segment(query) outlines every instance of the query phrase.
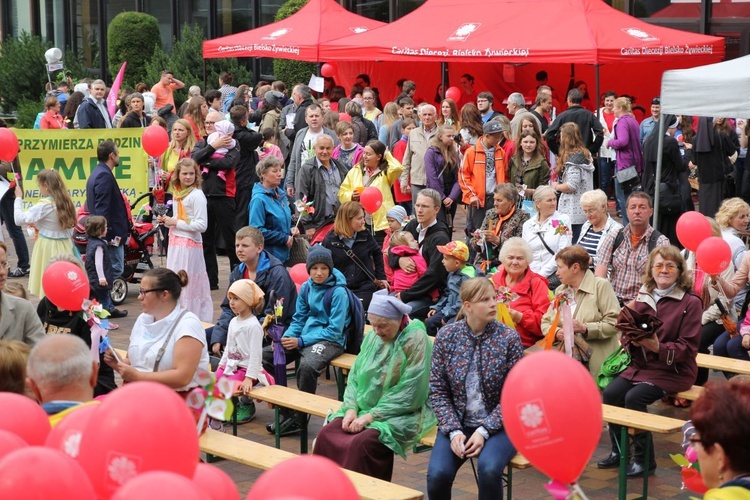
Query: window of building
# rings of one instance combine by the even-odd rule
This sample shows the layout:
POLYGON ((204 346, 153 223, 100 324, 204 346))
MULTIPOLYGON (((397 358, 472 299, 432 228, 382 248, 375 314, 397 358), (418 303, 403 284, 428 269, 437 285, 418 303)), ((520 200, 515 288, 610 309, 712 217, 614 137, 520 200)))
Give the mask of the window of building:
POLYGON ((209 0, 177 0, 178 10, 178 22, 179 26, 188 25, 198 25, 203 31, 205 37, 209 37, 209 0))
MULTIPOLYGON (((384 22, 389 22, 390 14, 390 1, 398 1, 396 0, 348 0, 347 9, 359 15, 384 22)), ((421 0, 411 0, 410 3, 415 1, 421 3, 421 0)))
POLYGON ((171 2, 163 0, 143 0, 143 6, 144 12, 155 17, 158 21, 162 44, 162 47, 166 50, 170 50, 174 35, 172 32, 172 11, 171 2))
POLYGON ((252 29, 255 25, 254 2, 245 0, 217 0, 217 37, 238 33, 252 29))
POLYGON ((100 36, 98 23, 99 15, 98 4, 97 0, 74 0, 71 5, 72 11, 72 19, 75 30, 73 33, 72 48, 82 54, 83 63, 85 67, 92 68, 99 67, 100 49, 100 36))

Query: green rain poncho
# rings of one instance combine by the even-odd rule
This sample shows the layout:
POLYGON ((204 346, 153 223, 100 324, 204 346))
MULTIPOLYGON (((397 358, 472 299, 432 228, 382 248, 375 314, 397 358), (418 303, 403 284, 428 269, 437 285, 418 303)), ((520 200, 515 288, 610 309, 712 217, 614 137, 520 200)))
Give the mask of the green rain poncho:
POLYGON ((368 413, 372 414, 374 421, 366 427, 380 431, 379 441, 404 459, 406 450, 414 445, 422 436, 436 425, 436 418, 428 403, 429 384, 432 344, 421 321, 411 320, 392 342, 385 342, 373 333, 366 335, 363 344, 350 373, 343 403, 338 412, 331 415, 330 419, 341 417, 350 409, 356 410, 358 417, 368 413))

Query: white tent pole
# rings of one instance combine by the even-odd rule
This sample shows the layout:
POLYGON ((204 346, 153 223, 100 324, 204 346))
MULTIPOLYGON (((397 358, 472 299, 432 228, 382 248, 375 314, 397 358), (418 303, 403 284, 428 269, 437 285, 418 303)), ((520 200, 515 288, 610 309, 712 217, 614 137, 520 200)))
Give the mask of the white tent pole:
POLYGON ((659 119, 659 133, 657 153, 657 160, 654 185, 654 207, 653 226, 654 228, 658 227, 659 206, 660 192, 660 184, 662 168, 662 157, 664 144, 665 128, 665 114, 662 112, 659 119))

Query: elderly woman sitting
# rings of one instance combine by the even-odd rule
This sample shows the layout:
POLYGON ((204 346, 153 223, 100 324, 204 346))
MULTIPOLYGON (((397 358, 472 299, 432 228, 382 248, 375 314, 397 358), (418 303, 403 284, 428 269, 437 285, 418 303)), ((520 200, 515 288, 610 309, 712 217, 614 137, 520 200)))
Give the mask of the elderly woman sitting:
POLYGON ((366 335, 360 352, 352 368, 341 408, 331 416, 331 421, 320 430, 315 445, 314 454, 325 456, 333 460, 342 467, 387 481, 391 480, 395 453, 405 458, 405 452, 436 424, 436 419, 427 403, 432 346, 422 322, 418 320, 409 321, 407 315, 412 308, 383 291, 374 294, 368 310, 368 316, 374 332, 366 335))
POLYGON ((525 349, 540 340, 543 334, 540 326, 542 317, 549 307, 550 301, 547 279, 529 270, 529 264, 532 259, 532 252, 527 242, 517 236, 507 240, 501 249, 499 257, 503 264, 491 278, 498 293, 507 291, 518 296, 508 306, 511 317, 525 349))
POLYGON ((580 203, 587 220, 583 225, 578 239, 575 243, 581 246, 586 250, 590 257, 590 267, 593 271, 597 263, 597 256, 601 243, 606 235, 613 232, 615 233, 623 228, 622 224, 614 220, 608 213, 607 196, 602 190, 598 189, 585 192, 581 196, 580 203))
POLYGON ((511 183, 504 183, 496 186, 494 190, 494 207, 488 210, 480 228, 470 241, 472 248, 477 254, 479 259, 490 262, 484 269, 489 270, 499 265, 501 259, 499 257, 500 249, 509 238, 521 236, 524 223, 529 219, 529 214, 517 207, 519 202, 517 189, 511 183))
MULTIPOLYGON (((588 344, 591 349, 591 354, 588 364, 589 371, 594 378, 598 375, 603 361, 619 347, 619 336, 615 327, 616 321, 621 309, 615 293, 607 280, 594 276, 589 267, 589 255, 583 247, 576 245, 562 249, 556 256, 557 272, 562 284, 555 292, 559 293, 571 289, 576 303, 573 309, 573 328, 575 335, 580 335, 588 344)), ((543 317, 541 327, 544 334, 549 330, 556 312, 552 305, 543 317)), ((564 339, 562 327, 556 330, 556 339, 560 341, 564 339)))

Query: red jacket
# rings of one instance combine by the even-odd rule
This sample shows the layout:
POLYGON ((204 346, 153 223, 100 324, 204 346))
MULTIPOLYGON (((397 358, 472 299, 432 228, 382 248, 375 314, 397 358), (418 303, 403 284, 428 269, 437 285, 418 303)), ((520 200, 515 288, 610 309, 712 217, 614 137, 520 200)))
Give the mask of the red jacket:
MULTIPOLYGON (((463 193, 462 200, 465 204, 470 204, 472 196, 476 196, 479 200, 479 206, 483 207, 485 203, 486 193, 486 153, 484 149, 481 136, 474 146, 467 149, 459 173, 459 184, 463 193)), ((495 161, 496 182, 499 184, 506 182, 506 173, 505 152, 502 146, 498 145, 495 149, 494 155, 495 161)))
MULTIPOLYGON (((548 283, 546 278, 528 269, 522 280, 515 284, 511 291, 518 295, 518 299, 510 303, 510 308, 522 313, 522 320, 516 324, 516 329, 525 348, 531 346, 543 337, 541 326, 542 317, 549 308, 550 301, 548 283)), ((491 277, 496 290, 501 286, 506 286, 506 279, 507 271, 501 265, 497 272, 491 277)))

